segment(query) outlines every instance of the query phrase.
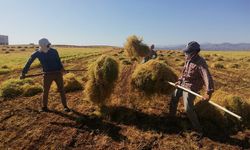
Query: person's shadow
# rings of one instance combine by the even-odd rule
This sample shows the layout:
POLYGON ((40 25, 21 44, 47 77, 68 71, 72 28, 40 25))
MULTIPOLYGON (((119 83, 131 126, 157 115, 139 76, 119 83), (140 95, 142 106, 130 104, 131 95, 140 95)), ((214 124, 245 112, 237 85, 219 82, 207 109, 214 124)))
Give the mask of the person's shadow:
MULTIPOLYGON (((105 119, 112 121, 110 122, 115 122, 118 124, 130 125, 135 126, 139 129, 145 131, 153 130, 154 131, 163 133, 168 134, 178 134, 182 135, 182 133, 187 131, 188 130, 192 130, 192 126, 188 118, 182 116, 178 117, 160 116, 151 114, 147 114, 136 110, 120 106, 112 107, 113 106, 103 107, 102 109, 105 119)), ((243 148, 250 148, 249 138, 242 139, 242 140, 235 138, 231 137, 231 135, 233 135, 238 131, 228 131, 225 129, 220 128, 215 125, 214 125, 209 128, 204 128, 204 136, 214 141, 235 146, 239 146, 243 148), (211 130, 215 130, 212 133, 211 130)), ((207 121, 201 120, 201 124, 205 127, 204 123, 207 121)), ((224 122, 219 122, 222 123, 224 122)))
POLYGON ((161 116, 152 114, 148 114, 140 111, 125 107, 121 106, 106 106, 101 109, 102 117, 105 119, 118 124, 122 124, 132 126, 130 125, 135 126, 139 129, 143 131, 147 131, 152 130, 158 132, 160 132, 170 134, 177 134, 183 131, 183 126, 185 126, 189 129, 188 125, 184 125, 188 120, 182 117, 174 117, 174 119, 166 116, 161 116), (184 124, 178 124, 179 121, 183 123, 184 124))
MULTIPOLYGON (((155 131, 160 133, 169 134, 178 134, 183 135, 182 133, 188 130, 193 129, 189 121, 186 117, 179 117, 159 116, 157 115, 144 113, 140 111, 125 107, 121 106, 106 106, 101 108, 101 112, 102 116, 100 117, 93 116, 89 116, 73 110, 71 115, 54 110, 50 110, 50 114, 51 113, 61 116, 76 122, 77 123, 61 123, 54 121, 50 124, 66 127, 75 128, 80 132, 88 131, 93 132, 96 134, 101 133, 107 134, 111 138, 116 141, 121 141, 127 138, 118 132, 122 129, 115 124, 121 124, 129 126, 134 126, 143 131, 155 131)), ((240 146, 244 148, 250 148, 249 139, 240 140, 235 138, 230 137, 230 133, 226 133, 219 128, 208 128, 210 129, 205 129, 205 137, 207 137, 214 141, 235 146, 240 146), (211 129, 215 131, 210 133, 211 129)))
MULTIPOLYGON (((88 131, 93 133, 94 134, 105 134, 113 139, 113 140, 118 141, 118 142, 126 139, 127 138, 118 132, 122 129, 120 127, 110 122, 102 120, 103 119, 93 116, 88 116, 72 109, 72 113, 70 114, 65 113, 55 110, 49 110, 48 113, 52 113, 68 119, 73 121, 76 123, 64 123, 55 121, 51 121, 50 124, 59 126, 72 128, 76 128, 78 132, 82 133, 88 131)), ((34 112, 40 113, 40 112, 36 110, 30 109, 31 110, 34 112)))

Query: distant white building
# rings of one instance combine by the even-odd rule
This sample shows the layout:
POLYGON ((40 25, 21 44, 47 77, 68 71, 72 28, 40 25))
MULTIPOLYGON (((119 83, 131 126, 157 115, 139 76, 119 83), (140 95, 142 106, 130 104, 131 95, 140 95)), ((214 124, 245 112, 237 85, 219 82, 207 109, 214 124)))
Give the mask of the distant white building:
POLYGON ((8 37, 9 36, 1 35, 0 36, 0 45, 8 45, 9 44, 8 37))

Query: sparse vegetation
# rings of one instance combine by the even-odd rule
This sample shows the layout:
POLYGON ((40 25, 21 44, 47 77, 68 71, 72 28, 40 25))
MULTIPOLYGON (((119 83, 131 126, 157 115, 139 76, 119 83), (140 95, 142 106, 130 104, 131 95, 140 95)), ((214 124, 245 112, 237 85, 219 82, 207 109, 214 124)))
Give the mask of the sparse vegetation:
POLYGON ((120 62, 121 61, 126 59, 123 57, 119 57, 120 62))
MULTIPOLYGON (((71 61, 77 59, 79 60, 80 59, 88 57, 94 57, 91 55, 101 55, 98 53, 101 53, 109 51, 110 48, 101 48, 103 47, 97 48, 86 48, 84 47, 76 48, 71 49, 73 48, 58 47, 60 48, 55 47, 58 51, 62 60, 63 61, 67 61, 67 63, 69 63, 68 61, 71 61)), ((7 51, 8 57, 5 56, 7 55, 0 54, 0 66, 5 65, 7 61, 8 63, 7 65, 13 70, 18 70, 22 69, 23 65, 25 64, 27 60, 34 51, 34 49, 27 49, 24 51, 19 51, 11 52, 7 51)), ((37 59, 32 65, 32 67, 39 67, 38 65, 39 63, 37 59)))
POLYGON ((23 90, 23 95, 27 97, 33 96, 39 93, 43 92, 43 88, 40 84, 36 83, 34 84, 25 84, 22 86, 23 90))
POLYGON ((165 60, 164 57, 160 56, 158 56, 157 59, 160 60, 165 60))
POLYGON ((82 84, 78 78, 77 80, 77 76, 76 78, 75 74, 71 73, 69 73, 65 75, 64 78, 64 84, 65 92, 71 92, 81 90, 83 90, 83 88, 82 84))
POLYGON ((137 58, 133 57, 132 56, 131 61, 138 61, 137 58))
POLYGON ((0 70, 0 75, 7 74, 11 72, 11 70, 7 68, 3 68, 1 69, 0 70))
POLYGON ((208 58, 212 55, 209 54, 205 54, 204 57, 208 58))
POLYGON ((223 64, 219 63, 214 63, 213 66, 214 68, 219 69, 224 69, 225 68, 223 64))
POLYGON ((219 57, 215 60, 218 61, 224 61, 223 57, 219 57))
POLYGON ((127 60, 122 60, 122 64, 125 65, 131 65, 132 64, 131 61, 127 60))
POLYGON ((4 65, 0 68, 4 69, 8 69, 10 68, 6 65, 4 65))
POLYGON ((124 50, 122 50, 117 53, 121 54, 124 53, 124 50))
MULTIPOLYGON (((64 89, 66 93, 71 92, 82 90, 84 89, 82 84, 80 80, 80 79, 77 78, 75 74, 71 73, 67 73, 67 74, 63 76, 64 82, 64 89)), ((58 89, 56 84, 55 81, 52 85, 52 87, 51 87, 54 92, 58 91, 58 89)))
POLYGON ((230 63, 229 68, 233 68, 237 69, 241 67, 241 65, 236 63, 232 64, 231 65, 230 63))
POLYGON ((179 66, 183 66, 184 68, 185 62, 184 63, 183 61, 179 63, 179 66))
POLYGON ((164 54, 160 53, 158 56, 164 57, 164 54))

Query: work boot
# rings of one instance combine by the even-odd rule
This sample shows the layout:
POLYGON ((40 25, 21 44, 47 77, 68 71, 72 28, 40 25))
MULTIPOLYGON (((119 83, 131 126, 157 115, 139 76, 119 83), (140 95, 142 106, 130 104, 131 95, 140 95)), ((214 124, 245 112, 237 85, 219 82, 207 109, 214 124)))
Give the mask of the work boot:
POLYGON ((194 131, 192 132, 191 132, 190 136, 191 134, 191 139, 195 141, 200 141, 203 137, 203 132, 199 131, 200 132, 194 131))
POLYGON ((64 112, 70 112, 71 111, 68 107, 64 107, 64 112))
POLYGON ((38 111, 41 112, 48 112, 49 111, 47 107, 43 107, 38 111))
POLYGON ((176 125, 178 123, 178 119, 176 115, 168 114, 167 113, 166 118, 168 123, 174 125, 176 125))

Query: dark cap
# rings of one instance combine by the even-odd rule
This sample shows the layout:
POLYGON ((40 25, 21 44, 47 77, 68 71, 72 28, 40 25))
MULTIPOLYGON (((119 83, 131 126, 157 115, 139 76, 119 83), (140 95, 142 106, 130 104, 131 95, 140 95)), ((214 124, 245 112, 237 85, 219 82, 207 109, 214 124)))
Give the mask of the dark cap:
POLYGON ((183 52, 188 53, 198 52, 197 53, 200 51, 200 46, 198 42, 194 41, 190 42, 189 42, 185 49, 183 49, 183 52))

